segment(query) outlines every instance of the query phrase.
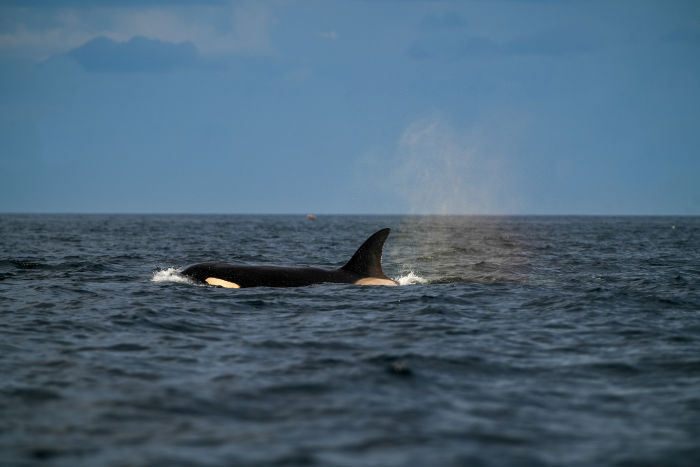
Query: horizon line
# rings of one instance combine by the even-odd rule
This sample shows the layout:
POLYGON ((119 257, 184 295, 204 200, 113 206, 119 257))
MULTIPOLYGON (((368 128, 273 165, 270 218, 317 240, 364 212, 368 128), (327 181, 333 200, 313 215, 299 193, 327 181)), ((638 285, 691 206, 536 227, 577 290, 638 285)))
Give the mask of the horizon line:
POLYGON ((94 215, 98 216, 113 215, 136 216, 140 215, 167 216, 289 216, 305 217, 312 215, 316 217, 321 216, 378 216, 401 217, 698 217, 700 214, 656 213, 638 213, 634 214, 626 213, 506 213, 384 213, 323 213, 309 212, 305 213, 261 212, 257 213, 252 212, 138 212, 116 211, 112 212, 86 211, 58 211, 54 212, 30 211, 0 211, 0 215, 94 215))

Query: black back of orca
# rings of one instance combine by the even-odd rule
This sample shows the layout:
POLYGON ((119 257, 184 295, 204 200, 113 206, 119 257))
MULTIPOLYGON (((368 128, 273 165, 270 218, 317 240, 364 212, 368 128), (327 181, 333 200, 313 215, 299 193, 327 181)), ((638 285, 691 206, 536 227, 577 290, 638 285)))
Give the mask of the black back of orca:
POLYGON ((182 273, 198 281, 226 287, 256 287, 260 286, 275 287, 295 287, 323 283, 382 283, 382 285, 397 285, 384 274, 381 265, 381 261, 383 246, 390 232, 388 227, 375 233, 366 240, 344 266, 335 270, 326 270, 317 268, 305 267, 251 266, 211 262, 196 264, 185 269, 182 273))

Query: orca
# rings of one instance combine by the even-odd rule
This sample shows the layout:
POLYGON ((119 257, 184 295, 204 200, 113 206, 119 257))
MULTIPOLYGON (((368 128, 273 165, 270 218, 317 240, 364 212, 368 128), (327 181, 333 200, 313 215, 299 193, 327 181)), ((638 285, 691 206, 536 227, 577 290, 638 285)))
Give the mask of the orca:
POLYGON ((225 263, 208 262, 192 265, 183 270, 182 274, 198 282, 228 288, 267 287, 297 287, 325 283, 342 283, 362 285, 381 285, 394 286, 399 285, 383 273, 381 265, 381 259, 383 246, 390 232, 389 227, 376 232, 363 243, 348 262, 339 269, 329 270, 310 267, 292 267, 237 265, 225 263))

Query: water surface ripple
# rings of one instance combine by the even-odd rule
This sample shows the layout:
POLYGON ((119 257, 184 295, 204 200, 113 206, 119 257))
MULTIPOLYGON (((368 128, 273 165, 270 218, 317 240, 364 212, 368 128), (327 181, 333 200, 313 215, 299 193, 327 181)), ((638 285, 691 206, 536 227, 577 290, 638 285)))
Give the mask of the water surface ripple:
POLYGON ((0 464, 69 466, 232 465, 416 466, 609 465, 700 465, 700 217, 453 217, 321 216, 313 223, 302 216, 183 216, 1 215, 0 228, 0 464), (369 234, 385 226, 393 229, 384 253, 384 272, 411 285, 392 288, 324 285, 292 289, 227 289, 193 285, 176 273, 187 264, 210 260, 257 264, 341 266, 369 234))

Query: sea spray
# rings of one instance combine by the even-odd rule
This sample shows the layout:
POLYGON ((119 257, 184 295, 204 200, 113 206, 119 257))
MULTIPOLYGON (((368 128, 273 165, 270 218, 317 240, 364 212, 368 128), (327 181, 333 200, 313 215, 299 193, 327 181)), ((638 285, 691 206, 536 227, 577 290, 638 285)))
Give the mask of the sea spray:
POLYGON ((170 267, 166 269, 160 269, 153 271, 151 281, 154 282, 170 282, 192 284, 199 285, 186 276, 182 275, 180 268, 170 267))
POLYGON ((420 284, 425 284, 429 282, 426 279, 416 274, 412 270, 406 274, 404 274, 395 279, 394 279, 400 286, 420 284))

